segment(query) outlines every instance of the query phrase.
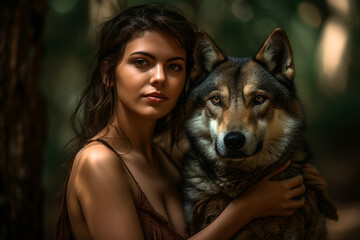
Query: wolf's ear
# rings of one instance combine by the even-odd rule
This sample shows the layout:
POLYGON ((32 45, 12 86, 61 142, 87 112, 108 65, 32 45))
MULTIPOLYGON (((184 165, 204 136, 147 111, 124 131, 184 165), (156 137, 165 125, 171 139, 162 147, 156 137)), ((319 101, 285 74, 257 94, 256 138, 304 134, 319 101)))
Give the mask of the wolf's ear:
POLYGON ((216 64, 220 62, 225 60, 225 58, 215 43, 210 37, 209 35, 199 29, 196 33, 196 40, 193 54, 194 60, 194 66, 190 74, 190 79, 193 80, 197 78, 201 74, 210 72, 216 64))
POLYGON ((255 58, 258 61, 264 64, 268 70, 278 78, 284 80, 288 79, 293 81, 295 73, 294 65, 293 56, 292 50, 287 36, 285 32, 281 29, 277 28, 270 34, 265 42, 257 54, 255 58))

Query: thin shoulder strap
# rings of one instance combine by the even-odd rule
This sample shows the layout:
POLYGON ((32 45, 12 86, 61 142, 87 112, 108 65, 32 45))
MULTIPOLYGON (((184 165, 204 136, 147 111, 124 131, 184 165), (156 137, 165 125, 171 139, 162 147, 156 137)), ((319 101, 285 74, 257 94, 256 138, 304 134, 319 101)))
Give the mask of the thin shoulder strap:
POLYGON ((139 189, 141 189, 138 183, 133 175, 127 166, 124 162, 121 156, 109 143, 104 140, 100 138, 92 140, 88 141, 90 142, 97 141, 103 144, 116 154, 120 160, 121 163, 125 169, 131 177, 132 179, 135 183, 139 189))

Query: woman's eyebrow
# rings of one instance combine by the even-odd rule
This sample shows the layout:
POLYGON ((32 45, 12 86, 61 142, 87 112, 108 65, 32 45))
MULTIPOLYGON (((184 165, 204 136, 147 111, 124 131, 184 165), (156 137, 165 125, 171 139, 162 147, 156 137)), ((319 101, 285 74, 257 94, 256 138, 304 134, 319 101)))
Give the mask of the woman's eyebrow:
POLYGON ((130 54, 130 56, 135 55, 139 54, 137 55, 143 55, 147 56, 152 59, 154 59, 156 58, 152 55, 146 52, 142 51, 136 51, 138 52, 134 52, 130 54))
POLYGON ((172 61, 181 60, 185 62, 186 62, 184 58, 182 57, 173 57, 175 58, 171 58, 167 60, 168 62, 172 61))
MULTIPOLYGON (((156 57, 147 52, 141 51, 137 51, 132 53, 131 52, 130 56, 135 55, 144 55, 152 59, 156 59, 154 58, 156 57)), ((180 57, 174 57, 167 60, 168 62, 172 61, 181 60, 185 62, 186 62, 184 58, 179 56, 180 57)))

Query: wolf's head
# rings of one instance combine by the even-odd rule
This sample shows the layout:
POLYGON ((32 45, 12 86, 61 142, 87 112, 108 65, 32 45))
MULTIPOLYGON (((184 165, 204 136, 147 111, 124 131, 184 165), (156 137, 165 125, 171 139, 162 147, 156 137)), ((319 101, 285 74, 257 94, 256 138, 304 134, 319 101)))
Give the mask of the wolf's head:
POLYGON ((199 31, 197 35, 197 40, 194 53, 195 65, 190 75, 189 96, 187 102, 188 114, 186 126, 187 135, 196 151, 210 160, 233 161, 241 162, 245 167, 254 168, 260 165, 264 167, 276 162, 281 156, 290 143, 299 133, 303 123, 303 110, 295 91, 294 78, 294 66, 292 50, 285 32, 280 29, 275 29, 269 36, 255 57, 245 58, 238 58, 226 57, 206 33, 199 31))

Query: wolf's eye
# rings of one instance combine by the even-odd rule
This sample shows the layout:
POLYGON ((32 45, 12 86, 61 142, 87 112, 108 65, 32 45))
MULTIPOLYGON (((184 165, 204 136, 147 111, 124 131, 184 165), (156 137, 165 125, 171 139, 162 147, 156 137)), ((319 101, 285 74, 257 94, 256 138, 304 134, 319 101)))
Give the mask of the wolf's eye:
POLYGON ((218 96, 214 96, 210 99, 213 104, 218 106, 219 105, 221 104, 221 98, 218 96))
POLYGON ((266 101, 266 97, 262 95, 256 95, 254 100, 255 104, 260 105, 258 104, 262 104, 266 101))

